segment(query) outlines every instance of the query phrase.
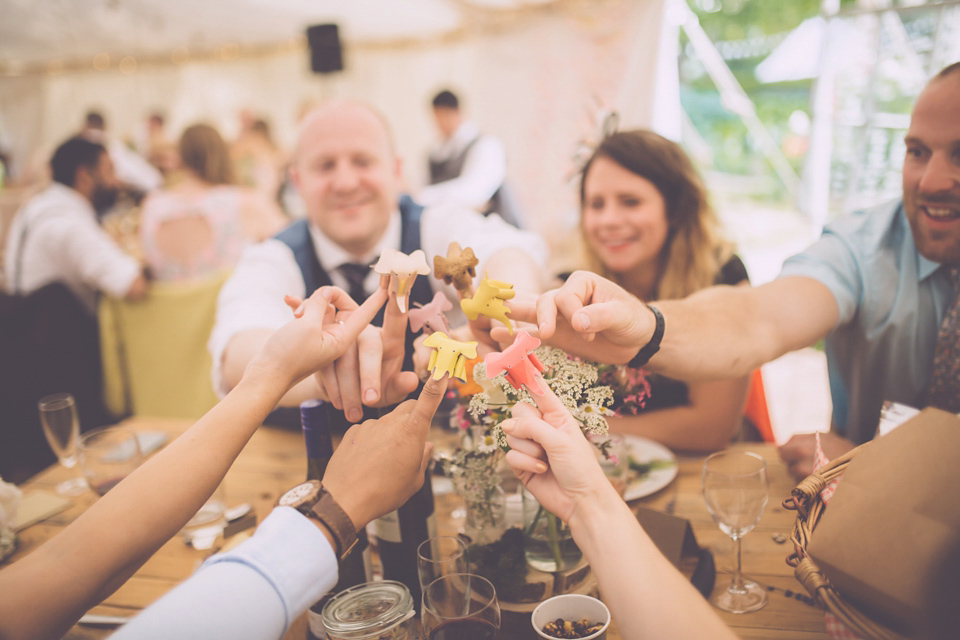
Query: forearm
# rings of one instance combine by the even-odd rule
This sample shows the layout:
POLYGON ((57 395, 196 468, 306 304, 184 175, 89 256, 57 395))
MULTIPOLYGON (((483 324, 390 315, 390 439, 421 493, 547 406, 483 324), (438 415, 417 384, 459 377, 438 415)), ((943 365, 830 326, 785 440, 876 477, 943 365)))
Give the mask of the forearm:
MULTIPOLYGON (((235 388, 245 374, 247 367, 256 354, 260 352, 272 333, 270 329, 257 329, 246 331, 235 336, 230 340, 224 353, 222 371, 224 384, 230 389, 235 388)), ((308 376, 290 388, 279 400, 276 405, 287 407, 297 407, 302 401, 319 398, 327 400, 314 376, 308 376)))
POLYGON ((608 418, 611 432, 636 435, 652 439, 676 450, 696 452, 713 452, 725 447, 741 425, 747 386, 749 378, 743 377, 734 379, 692 384, 688 385, 689 404, 644 412, 634 416, 615 416, 608 418))
POLYGON ((698 640, 702 638, 735 638, 709 605, 675 567, 661 554, 628 507, 611 488, 603 493, 603 498, 580 505, 569 523, 575 540, 585 555, 598 581, 602 597, 609 608, 622 637, 634 640, 664 638, 698 640), (611 553, 612 549, 630 550, 624 553, 611 553))
POLYGON ((810 278, 792 277, 779 279, 756 288, 721 286, 701 290, 682 300, 656 301, 665 319, 665 330, 659 352, 649 361, 648 369, 682 380, 700 380, 746 376, 761 365, 791 351, 814 343, 835 328, 839 313, 835 299, 825 286, 810 278))
POLYGON ((0 573, 0 590, 8 595, 0 600, 0 638, 42 638, 58 636, 67 630, 84 612, 115 590, 185 524, 214 491, 238 454, 286 389, 283 382, 262 375, 259 380, 247 379, 180 437, 152 457, 60 533, 32 554, 0 573))

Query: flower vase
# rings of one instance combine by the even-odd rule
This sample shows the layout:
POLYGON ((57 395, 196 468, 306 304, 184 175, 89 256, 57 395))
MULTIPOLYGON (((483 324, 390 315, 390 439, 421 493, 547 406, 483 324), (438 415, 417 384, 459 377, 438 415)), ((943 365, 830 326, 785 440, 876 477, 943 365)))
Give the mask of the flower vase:
POLYGON ((559 518, 541 506, 534 496, 524 487, 522 491, 524 547, 525 556, 529 566, 540 571, 549 572, 565 571, 578 565, 583 555, 574 541, 569 527, 559 518))
POLYGON ((470 544, 477 545, 486 545, 497 541, 502 537, 506 527, 506 496, 502 487, 496 486, 486 499, 475 501, 466 500, 466 515, 464 523, 464 535, 470 539, 470 544))

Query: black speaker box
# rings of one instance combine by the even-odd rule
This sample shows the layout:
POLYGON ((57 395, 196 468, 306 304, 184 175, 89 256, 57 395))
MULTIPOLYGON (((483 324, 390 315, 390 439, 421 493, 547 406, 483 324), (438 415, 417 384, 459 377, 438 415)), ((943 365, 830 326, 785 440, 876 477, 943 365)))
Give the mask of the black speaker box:
POLYGON ((343 58, 338 26, 337 24, 320 24, 307 27, 307 39, 310 51, 311 68, 314 73, 331 73, 343 70, 343 58))

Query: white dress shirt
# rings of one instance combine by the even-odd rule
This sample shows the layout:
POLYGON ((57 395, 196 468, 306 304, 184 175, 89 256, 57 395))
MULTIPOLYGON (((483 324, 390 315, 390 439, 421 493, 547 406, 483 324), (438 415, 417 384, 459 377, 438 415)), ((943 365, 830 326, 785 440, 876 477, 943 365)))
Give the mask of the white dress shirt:
POLYGON ((102 228, 89 201, 73 189, 55 182, 29 200, 15 216, 7 236, 5 259, 6 286, 10 293, 28 294, 52 282, 63 282, 81 299, 91 312, 95 312, 96 292, 103 291, 118 298, 125 295, 142 270, 136 260, 124 252, 102 228))
POLYGON ((423 187, 416 200, 425 206, 434 206, 442 203, 461 206, 480 211, 506 179, 506 160, 504 147, 498 138, 488 135, 481 135, 479 128, 473 122, 464 122, 450 138, 441 142, 430 155, 432 160, 443 161, 458 156, 472 141, 477 140, 470 149, 465 160, 459 177, 423 187))
POLYGON ((231 551, 211 556, 197 572, 144 610, 110 637, 114 640, 181 640, 223 638, 234 640, 265 640, 282 638, 292 621, 335 586, 338 578, 338 563, 329 541, 312 522, 291 507, 276 507, 258 527, 254 536, 231 551))
MULTIPOLYGON (((247 330, 263 328, 277 329, 293 317, 283 299, 286 294, 302 298, 305 294, 305 284, 290 247, 278 240, 270 239, 246 249, 234 271, 219 293, 216 321, 209 343, 213 364, 214 387, 221 395, 230 390, 224 387, 221 364, 226 347, 232 336, 247 330)), ((434 256, 445 256, 450 243, 456 241, 463 247, 472 247, 479 261, 477 269, 478 277, 482 277, 485 261, 500 249, 513 248, 523 250, 543 269, 547 259, 547 244, 535 233, 518 229, 506 223, 497 215, 484 216, 471 210, 447 206, 425 208, 421 216, 421 245, 432 271, 434 256)), ((345 279, 336 270, 347 254, 312 224, 311 235, 321 264, 337 286, 346 287, 345 279), (325 255, 333 246, 337 250, 331 255, 325 255)), ((373 258, 385 247, 400 248, 400 213, 396 209, 373 258)), ((452 324, 463 323, 456 290, 431 276, 427 277, 434 291, 442 290, 455 306, 448 317, 452 324)), ((379 275, 372 271, 365 283, 368 293, 377 286, 379 275)))

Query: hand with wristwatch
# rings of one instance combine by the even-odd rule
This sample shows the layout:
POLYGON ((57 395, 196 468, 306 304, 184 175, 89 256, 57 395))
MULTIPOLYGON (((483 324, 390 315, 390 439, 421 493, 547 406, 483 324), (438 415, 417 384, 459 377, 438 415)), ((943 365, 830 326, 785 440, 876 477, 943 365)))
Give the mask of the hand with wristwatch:
POLYGON ((381 418, 354 425, 345 434, 329 462, 322 482, 313 480, 298 484, 280 496, 276 505, 292 507, 312 520, 329 539, 338 559, 343 559, 355 542, 358 530, 369 522, 400 507, 421 487, 433 447, 426 439, 433 416, 446 391, 447 382, 443 380, 428 380, 417 400, 408 400, 381 418))

